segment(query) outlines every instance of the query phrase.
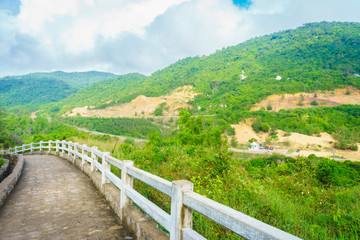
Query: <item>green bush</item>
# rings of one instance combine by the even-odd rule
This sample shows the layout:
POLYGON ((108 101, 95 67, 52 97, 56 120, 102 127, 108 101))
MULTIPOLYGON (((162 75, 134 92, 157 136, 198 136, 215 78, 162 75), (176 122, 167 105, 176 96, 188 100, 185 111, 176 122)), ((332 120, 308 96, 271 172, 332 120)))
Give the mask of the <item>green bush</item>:
POLYGON ((158 107, 158 108, 155 109, 154 114, 156 116, 162 116, 163 114, 163 108, 158 107))
POLYGON ((258 117, 252 125, 253 130, 257 133, 260 132, 261 128, 261 121, 258 117))
POLYGON ((314 106, 319 105, 319 103, 315 100, 310 103, 310 104, 314 106))
POLYGON ((3 167, 1 166, 7 162, 7 160, 2 157, 0 159, 0 167, 3 167))
POLYGON ((322 183, 326 185, 345 186, 349 186, 357 184, 360 182, 360 172, 357 171, 356 168, 349 164, 327 159, 323 159, 318 162, 316 169, 316 176, 318 180, 322 183))
POLYGON ((235 129, 233 127, 229 127, 227 130, 227 134, 230 136, 234 136, 235 134, 235 129))
POLYGON ((261 130, 265 132, 268 132, 270 128, 270 125, 267 123, 262 123, 261 126, 261 130))

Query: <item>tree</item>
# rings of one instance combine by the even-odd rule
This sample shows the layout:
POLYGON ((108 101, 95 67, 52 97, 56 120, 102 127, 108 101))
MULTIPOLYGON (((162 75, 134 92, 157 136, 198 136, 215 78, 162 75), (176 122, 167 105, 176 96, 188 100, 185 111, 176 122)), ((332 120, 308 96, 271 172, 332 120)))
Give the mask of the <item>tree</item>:
POLYGON ((7 127, 7 122, 5 117, 6 117, 5 113, 3 110, 1 104, 0 106, 0 148, 8 148, 10 143, 8 130, 7 127))

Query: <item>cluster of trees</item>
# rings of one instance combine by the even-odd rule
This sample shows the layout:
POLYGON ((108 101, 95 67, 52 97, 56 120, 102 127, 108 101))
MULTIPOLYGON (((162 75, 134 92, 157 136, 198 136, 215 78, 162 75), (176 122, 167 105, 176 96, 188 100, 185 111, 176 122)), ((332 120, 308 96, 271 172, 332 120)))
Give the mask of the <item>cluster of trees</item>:
POLYGON ((265 132, 269 131, 269 129, 280 129, 287 132, 296 132, 309 135, 318 134, 322 132, 326 132, 333 135, 337 142, 334 146, 340 149, 346 149, 357 150, 357 143, 360 142, 360 105, 343 105, 335 107, 304 108, 285 110, 280 110, 279 112, 265 111, 265 109, 253 112, 249 112, 243 115, 243 118, 255 117, 256 121, 253 123, 253 127, 256 132, 261 130, 265 132))
POLYGON ((79 117, 68 117, 64 118, 60 118, 63 122, 85 128, 89 130, 123 136, 137 137, 142 138, 146 138, 148 135, 157 131, 162 131, 163 128, 155 124, 148 119, 138 118, 95 118, 91 117, 87 118, 79 117))
POLYGON ((0 112, 0 123, 2 127, 0 129, 0 148, 6 148, 19 145, 26 143, 50 140, 59 140, 68 139, 71 137, 78 136, 79 133, 76 128, 65 125, 61 122, 56 119, 50 119, 43 117, 37 117, 34 119, 29 118, 31 117, 25 115, 21 116, 14 114, 5 114, 4 112, 0 112))
POLYGON ((5 118, 5 113, 0 104, 0 149, 9 147, 10 144, 9 133, 7 129, 7 122, 5 118))

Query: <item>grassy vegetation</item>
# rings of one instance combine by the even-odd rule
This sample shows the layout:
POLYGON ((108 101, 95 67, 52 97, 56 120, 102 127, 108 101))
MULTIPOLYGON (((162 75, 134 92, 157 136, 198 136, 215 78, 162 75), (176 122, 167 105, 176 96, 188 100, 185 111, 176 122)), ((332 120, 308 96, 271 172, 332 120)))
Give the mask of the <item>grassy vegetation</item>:
POLYGON ((0 157, 0 169, 2 166, 3 165, 8 161, 2 157, 0 157))
POLYGON ((128 136, 142 138, 146 138, 148 135, 157 131, 161 131, 165 130, 160 126, 156 125, 151 121, 147 119, 139 118, 95 118, 73 117, 67 117, 65 118, 61 118, 61 120, 69 124, 85 128, 89 130, 101 132, 111 134, 123 136, 128 136))

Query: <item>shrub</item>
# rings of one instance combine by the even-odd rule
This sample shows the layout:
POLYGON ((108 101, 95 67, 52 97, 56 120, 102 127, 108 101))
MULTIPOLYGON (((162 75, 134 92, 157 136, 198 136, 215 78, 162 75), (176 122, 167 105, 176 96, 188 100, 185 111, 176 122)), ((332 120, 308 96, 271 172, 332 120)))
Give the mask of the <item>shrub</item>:
POLYGON ((270 125, 266 123, 262 123, 261 126, 261 130, 265 132, 268 132, 270 128, 270 125))
POLYGON ((154 114, 156 116, 162 116, 163 114, 163 108, 158 107, 158 108, 155 109, 154 114))
POLYGON ((5 159, 1 157, 0 160, 0 167, 8 161, 6 160, 5 159))
POLYGON ((310 104, 314 106, 319 105, 319 103, 315 100, 310 103, 310 104))
POLYGON ((352 168, 351 165, 336 161, 327 159, 323 159, 318 162, 316 169, 316 178, 322 183, 326 185, 344 186, 348 186, 357 184, 360 179, 359 172, 356 171, 356 169, 352 168))
POLYGON ((234 136, 235 134, 235 129, 233 127, 229 127, 227 130, 227 134, 230 136, 234 136))
POLYGON ((335 146, 335 148, 342 150, 350 150, 357 151, 358 149, 357 143, 356 145, 355 143, 353 144, 346 143, 342 141, 338 142, 340 141, 336 142, 334 146, 335 146))
POLYGON ((256 120, 252 125, 253 130, 257 133, 261 130, 261 124, 262 126, 261 121, 260 119, 256 119, 256 120))
POLYGON ((232 147, 237 147, 238 145, 238 143, 235 137, 232 138, 230 143, 232 147))

